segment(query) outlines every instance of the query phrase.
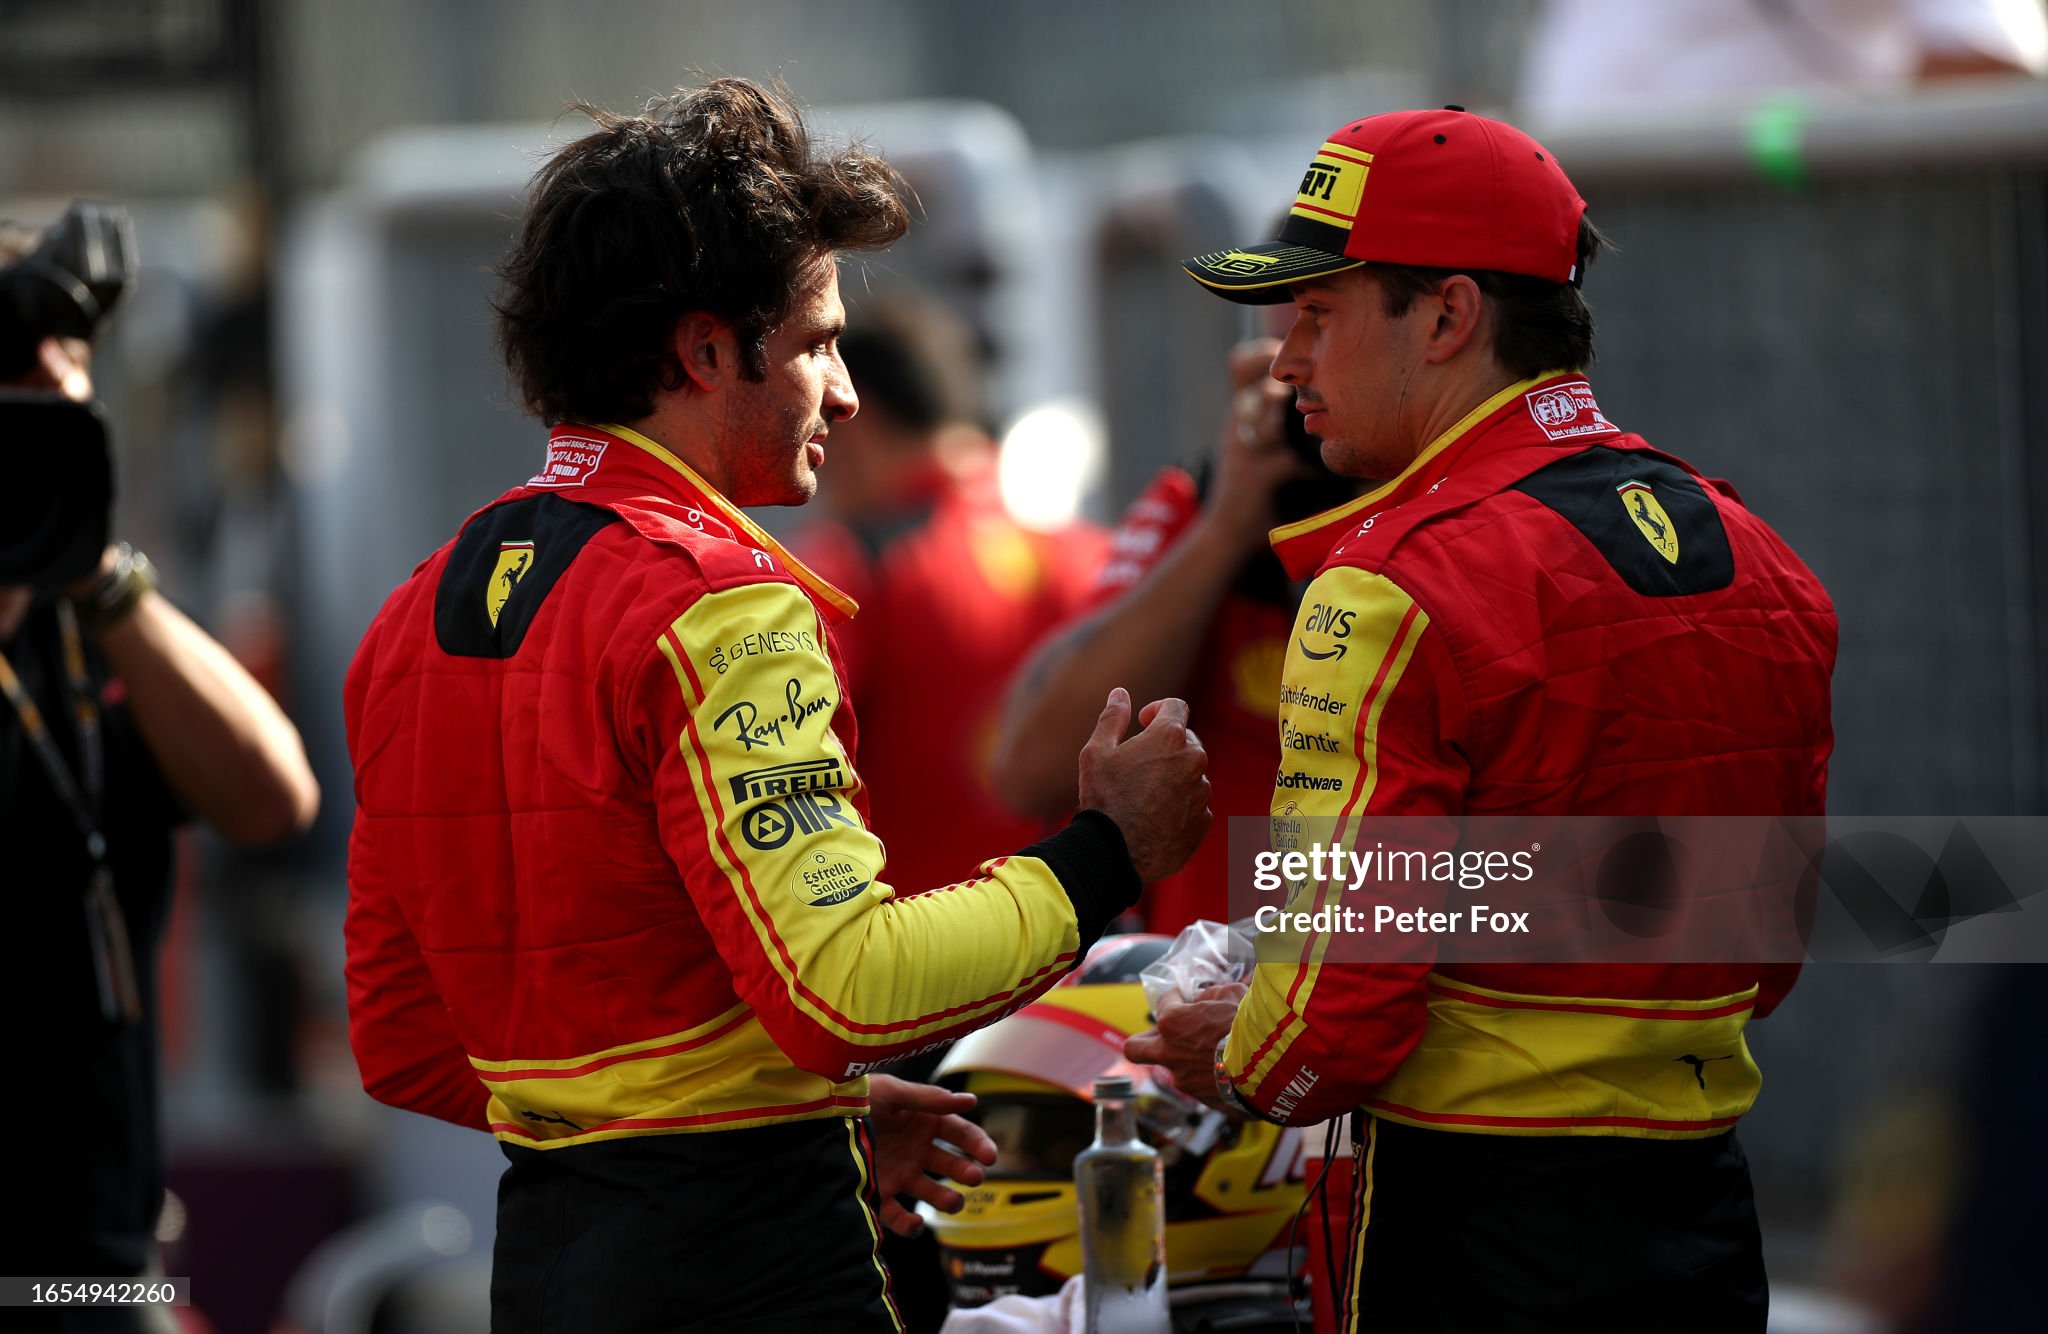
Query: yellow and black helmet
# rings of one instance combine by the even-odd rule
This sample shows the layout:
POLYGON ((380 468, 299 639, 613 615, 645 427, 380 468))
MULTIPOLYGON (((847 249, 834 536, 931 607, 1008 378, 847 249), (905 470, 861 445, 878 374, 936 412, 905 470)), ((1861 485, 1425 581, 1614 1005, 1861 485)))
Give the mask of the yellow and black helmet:
POLYGON ((1131 1065, 1121 1054, 1125 1039, 1151 1026, 1139 973, 1172 943, 1160 935, 1105 937, 1074 972, 1036 1001, 956 1044, 936 1069, 937 1082, 977 1094, 974 1117, 995 1140, 1000 1157, 980 1187, 959 1187, 967 1202, 957 1215, 924 1214, 938 1242, 955 1306, 975 1306, 1009 1294, 1050 1295, 1082 1268, 1072 1160, 1094 1137, 1091 1084, 1104 1074, 1124 1074, 1134 1080, 1140 1135, 1163 1155, 1169 1283, 1176 1286, 1223 1280, 1266 1279, 1283 1284, 1293 1269, 1287 1254, 1289 1230, 1305 1194, 1302 1132, 1260 1122, 1234 1123, 1176 1092, 1158 1067, 1131 1065))

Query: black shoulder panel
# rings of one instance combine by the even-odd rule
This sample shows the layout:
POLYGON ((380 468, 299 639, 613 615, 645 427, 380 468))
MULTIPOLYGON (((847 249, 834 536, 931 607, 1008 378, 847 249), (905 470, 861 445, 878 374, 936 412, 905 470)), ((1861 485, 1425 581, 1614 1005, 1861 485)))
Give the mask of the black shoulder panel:
POLYGON ((440 649, 454 657, 508 658, 516 654, 532 620, 551 589, 591 537, 619 517, 607 509, 544 495, 505 503, 483 513, 464 528, 451 553, 435 595, 435 630, 440 649))
POLYGON ((1571 522, 1636 593, 1656 598, 1715 592, 1730 585, 1735 577, 1732 551, 1717 508, 1696 479, 1678 465, 1653 454, 1595 446, 1536 471, 1514 486, 1571 522))

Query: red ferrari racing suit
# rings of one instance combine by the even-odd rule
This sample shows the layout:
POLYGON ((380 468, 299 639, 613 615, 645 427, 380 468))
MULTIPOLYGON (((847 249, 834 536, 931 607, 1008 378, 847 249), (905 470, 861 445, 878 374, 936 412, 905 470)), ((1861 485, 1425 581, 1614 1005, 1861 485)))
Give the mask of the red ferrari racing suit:
POLYGON ((658 443, 623 427, 555 427, 543 472, 477 514, 392 595, 369 629, 346 680, 346 725, 357 778, 347 929, 351 1038, 366 1088, 383 1102, 490 1131, 506 1144, 551 1150, 626 1137, 722 1130, 863 1114, 868 1069, 992 1021, 1051 985, 1139 890, 1114 824, 1092 812, 1027 851, 985 862, 970 880, 910 898, 890 886, 854 767, 855 727, 829 629, 855 610, 658 443))
MULTIPOLYGON (((1272 813, 1350 821, 1378 816, 1574 815, 1822 816, 1837 625, 1824 589, 1796 555, 1721 484, 1609 424, 1582 375, 1559 373, 1504 388, 1430 445, 1400 477, 1350 504, 1275 533, 1275 548, 1297 578, 1314 573, 1289 637, 1279 717, 1284 749, 1272 813)), ((1295 1124, 1366 1108, 1379 1117, 1420 1127, 1495 1134, 1696 1138, 1722 1134, 1752 1105, 1760 1080, 1742 1036, 1748 1018, 1768 1013, 1791 987, 1797 964, 1324 965, 1327 935, 1308 938, 1296 963, 1260 966, 1228 1039, 1219 1073, 1251 1108, 1295 1124)))

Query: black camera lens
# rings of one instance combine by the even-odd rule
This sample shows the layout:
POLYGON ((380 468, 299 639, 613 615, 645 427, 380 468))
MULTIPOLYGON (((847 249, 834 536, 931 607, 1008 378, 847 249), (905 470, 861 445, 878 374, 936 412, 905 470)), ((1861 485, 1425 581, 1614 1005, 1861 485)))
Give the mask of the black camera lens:
POLYGON ((107 543, 113 491, 111 459, 103 420, 95 407, 48 392, 0 390, 0 469, 9 481, 0 491, 0 585, 55 587, 92 573, 107 543))
POLYGON ((74 202, 57 224, 49 228, 33 253, 0 269, 0 381, 19 380, 33 369, 41 340, 53 336, 89 340, 125 290, 133 265, 132 223, 125 209, 115 204, 81 200, 74 202))

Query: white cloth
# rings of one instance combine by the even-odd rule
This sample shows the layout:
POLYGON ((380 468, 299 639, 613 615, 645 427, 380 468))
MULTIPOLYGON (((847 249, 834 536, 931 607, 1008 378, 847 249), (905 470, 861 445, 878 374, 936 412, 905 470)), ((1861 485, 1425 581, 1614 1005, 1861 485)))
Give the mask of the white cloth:
POLYGON ((1524 56, 1522 112, 1543 120, 1626 107, 1740 100, 1789 89, 1821 89, 1862 94, 1902 91, 1911 85, 1925 55, 1984 55, 2034 72, 2048 74, 2048 18, 2041 0, 1547 0, 1524 56))
POLYGON ((1066 1334, 1080 1329, 1083 1314, 1082 1293, 1083 1279, 1077 1275, 1066 1282, 1057 1294, 1047 1297, 1007 1296, 980 1307, 955 1310, 949 1313, 939 1334, 1066 1334))

